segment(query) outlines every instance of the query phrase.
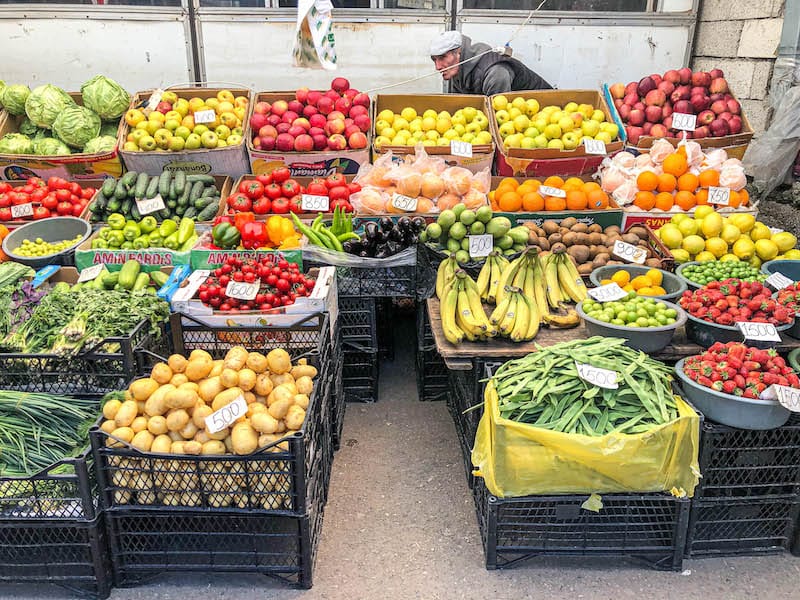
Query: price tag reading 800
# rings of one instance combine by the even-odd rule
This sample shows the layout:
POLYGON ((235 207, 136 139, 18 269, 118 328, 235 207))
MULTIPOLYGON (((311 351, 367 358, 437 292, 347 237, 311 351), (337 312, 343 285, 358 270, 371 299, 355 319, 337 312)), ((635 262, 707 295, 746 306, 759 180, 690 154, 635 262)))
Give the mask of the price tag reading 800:
POLYGON ((587 290, 588 295, 598 302, 607 302, 619 300, 626 297, 629 294, 623 290, 617 283, 611 283, 595 288, 587 290))
POLYGON ((730 203, 730 189, 725 187, 717 187, 711 186, 709 190, 708 200, 709 204, 713 204, 721 206, 728 206, 730 203))
POLYGON ((309 211, 327 212, 329 209, 329 197, 318 195, 302 194, 301 197, 301 206, 302 210, 309 211))
POLYGON ((25 204, 13 205, 10 207, 11 213, 11 218, 17 218, 31 216, 33 215, 33 203, 23 203, 25 204))
POLYGON ((213 434, 218 432, 228 427, 247 412, 247 404, 242 395, 238 395, 232 402, 209 415, 205 418, 206 432, 213 434))
POLYGON ((151 199, 136 199, 136 203, 137 209, 141 215, 146 215, 165 209, 165 204, 162 197, 158 194, 151 199))
POLYGON ((216 118, 216 112, 212 109, 208 109, 195 112, 193 116, 195 124, 201 124, 213 122, 216 118))
POLYGON ((396 193, 394 193, 391 202, 396 209, 408 212, 413 212, 417 210, 418 199, 414 197, 411 197, 396 193))
POLYGON ((775 290, 778 291, 787 287, 793 286, 795 282, 791 279, 785 276, 781 272, 776 272, 766 278, 765 283, 767 284, 775 290))
POLYGON ((543 196, 549 196, 562 198, 566 198, 566 191, 554 187, 541 185, 538 189, 539 194, 543 196))
POLYGON ((575 365, 580 378, 596 386, 608 389, 618 389, 617 374, 615 371, 599 368, 588 364, 578 363, 576 360, 575 365))
POLYGON ((229 281, 228 285, 226 286, 225 293, 228 297, 243 300, 253 300, 257 295, 260 287, 259 283, 249 283, 245 282, 229 281))
POLYGON ((451 140, 450 147, 450 151, 453 156, 465 157, 466 158, 472 158, 473 154, 472 149, 472 145, 470 142, 466 142, 455 140, 451 140))
POLYGON ((737 325, 742 333, 746 341, 780 342, 781 340, 776 328, 773 324, 769 323, 753 322, 739 322, 737 325))
POLYGON ((486 257, 492 252, 494 243, 492 234, 483 234, 481 235, 472 235, 468 236, 469 244, 469 256, 477 258, 486 257))
POLYGON ((591 139, 593 138, 584 137, 583 140, 584 149, 587 154, 607 155, 605 143, 601 140, 591 139))
POLYGON ((637 264, 644 264, 647 257, 647 252, 645 249, 631 245, 620 240, 616 240, 612 250, 612 254, 624 260, 637 264))
POLYGON ((694 131, 696 128, 696 115, 684 113, 678 113, 676 112, 672 114, 672 128, 677 130, 690 131, 694 131))

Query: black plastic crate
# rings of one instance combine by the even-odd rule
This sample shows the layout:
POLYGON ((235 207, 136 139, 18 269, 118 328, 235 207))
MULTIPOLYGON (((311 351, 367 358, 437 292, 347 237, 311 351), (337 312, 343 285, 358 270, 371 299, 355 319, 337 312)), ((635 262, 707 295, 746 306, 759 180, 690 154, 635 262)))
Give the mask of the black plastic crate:
POLYGON ((699 465, 702 476, 695 494, 696 499, 710 499, 728 497, 746 497, 766 495, 800 494, 800 415, 794 413, 786 425, 768 430, 743 430, 705 421, 701 430, 701 447, 699 457, 699 465))
POLYGON ((483 543, 487 569, 507 568, 534 556, 606 556, 644 560, 655 568, 677 571, 681 568, 691 501, 666 494, 605 494, 601 496, 603 507, 598 513, 581 507, 589 495, 561 495, 496 498, 489 493, 482 478, 476 478, 473 491, 478 521, 483 543))
POLYGON ((57 585, 79 594, 103 599, 109 597, 112 581, 111 569, 108 557, 108 544, 103 519, 100 515, 90 521, 66 519, 62 520, 0 520, 0 585, 7 584, 25 585, 46 583, 57 585))
POLYGON ((453 419, 463 458, 468 486, 473 489, 475 478, 472 474, 471 450, 473 446, 477 430, 483 411, 482 400, 476 402, 470 383, 475 377, 473 371, 462 371, 448 370, 448 379, 450 391, 447 398, 449 412, 453 419))
POLYGON ((428 350, 435 349, 435 342, 432 331, 426 301, 418 302, 416 314, 417 330, 417 346, 418 350, 428 350))
POLYGON ((331 434, 332 446, 334 450, 340 449, 342 440, 342 433, 346 408, 343 374, 344 355, 339 353, 331 371, 330 389, 331 405, 331 434))
POLYGON ((417 349, 415 354, 416 358, 416 376, 418 396, 421 401, 436 401, 445 400, 448 393, 449 385, 447 369, 442 358, 435 349, 429 350, 423 350, 417 349))
POLYGON ((395 305, 396 298, 378 298, 376 304, 376 314, 377 346, 380 360, 386 360, 393 361, 395 352, 394 331, 399 315, 398 305, 395 305))
POLYGON ((376 268, 347 267, 341 266, 336 266, 338 291, 341 295, 350 296, 375 297, 417 297, 417 269, 416 265, 401 266, 376 268))
POLYGON ((343 342, 358 345, 368 349, 378 349, 377 311, 375 298, 339 296, 339 304, 338 325, 343 342))
POLYGON ((147 582, 165 572, 236 573, 256 573, 276 578, 302 588, 312 588, 313 571, 323 519, 323 507, 319 505, 303 516, 269 515, 240 511, 233 513, 210 513, 206 511, 177 512, 173 510, 146 511, 132 510, 107 513, 110 544, 110 551, 115 584, 128 587, 147 582))
POLYGON ((711 500, 693 500, 686 547, 686 557, 697 558, 718 556, 753 555, 780 552, 789 549, 797 530, 800 510, 800 497, 794 495, 782 496, 762 496, 742 498, 723 498, 711 500))
POLYGON ((356 348, 346 343, 344 343, 344 361, 342 375, 344 394, 346 402, 375 402, 378 398, 379 363, 377 350, 373 350, 362 348, 356 348))
POLYGON ((168 349, 168 341, 163 333, 160 337, 151 333, 149 320, 142 320, 129 335, 108 338, 76 356, 66 357, 53 354, 0 353, 0 389, 90 397, 99 397, 110 391, 125 388, 143 367, 141 355, 144 350, 163 353, 168 349))

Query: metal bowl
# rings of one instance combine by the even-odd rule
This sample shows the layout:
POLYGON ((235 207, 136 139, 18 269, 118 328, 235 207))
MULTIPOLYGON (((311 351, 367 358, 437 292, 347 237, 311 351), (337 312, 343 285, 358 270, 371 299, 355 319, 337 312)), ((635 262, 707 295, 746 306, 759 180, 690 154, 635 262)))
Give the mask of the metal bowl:
MULTIPOLYGON (((631 279, 636 276, 643 275, 654 267, 641 266, 639 265, 607 265, 593 270, 589 276, 590 281, 596 286, 600 286, 603 279, 609 279, 612 274, 620 269, 631 273, 631 279)), ((657 299, 670 301, 675 299, 682 295, 687 289, 686 282, 674 274, 657 268, 662 274, 662 286, 667 293, 666 295, 647 296, 657 299)))
MULTIPOLYGON (((738 326, 727 326, 713 323, 703 320, 697 318, 687 312, 686 332, 687 338, 702 346, 707 348, 716 342, 728 343, 729 342, 740 342, 744 339, 742 333, 738 326)), ((794 321, 790 323, 776 326, 778 332, 786 332, 794 326, 794 321)))
POLYGON ((52 264, 70 266, 74 264, 74 254, 75 248, 89 238, 92 232, 90 223, 81 219, 73 217, 53 217, 29 223, 14 230, 3 239, 2 248, 6 255, 14 261, 34 268, 38 268, 52 264), (17 255, 15 251, 22 243, 26 239, 34 240, 40 238, 46 242, 54 243, 68 239, 74 238, 80 234, 84 237, 59 253, 45 256, 28 257, 17 255))
POLYGON ((687 400, 696 407, 708 418, 718 423, 737 428, 761 430, 771 429, 785 425, 792 413, 778 402, 773 400, 749 399, 717 391, 698 384, 687 377, 683 370, 685 359, 681 359, 675 366, 675 371, 681 388, 687 400))
POLYGON ((622 338, 626 340, 626 345, 634 349, 649 353, 654 353, 664 349, 670 342, 677 328, 683 326, 687 319, 687 313, 678 305, 662 300, 667 307, 677 310, 677 318, 674 324, 664 326, 643 328, 627 327, 604 322, 587 316, 583 309, 583 302, 579 303, 576 308, 578 313, 585 322, 589 334, 610 337, 622 338))

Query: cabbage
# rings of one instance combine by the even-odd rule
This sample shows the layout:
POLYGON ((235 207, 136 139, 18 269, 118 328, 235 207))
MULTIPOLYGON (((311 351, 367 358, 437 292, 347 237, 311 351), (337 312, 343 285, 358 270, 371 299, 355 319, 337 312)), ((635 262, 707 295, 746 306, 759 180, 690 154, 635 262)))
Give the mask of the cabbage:
POLYGON ((100 133, 101 136, 111 136, 116 138, 118 134, 119 125, 119 121, 118 120, 114 121, 106 121, 102 123, 100 133))
POLYGON ((131 98, 128 92, 123 89, 118 83, 111 79, 101 75, 97 75, 82 85, 81 90, 84 106, 94 111, 103 119, 111 119, 120 117, 125 113, 129 106, 131 98))
POLYGON ((25 103, 30 93, 29 86, 18 84, 3 87, 2 98, 2 103, 6 110, 13 115, 18 116, 25 114, 25 103))
POLYGON ((67 108, 60 113, 53 123, 53 130, 59 138, 71 147, 81 149, 92 139, 99 136, 101 124, 101 118, 90 109, 76 105, 67 108))
POLYGON ((84 148, 82 152, 91 154, 105 152, 109 152, 115 149, 117 141, 116 136, 99 136, 89 141, 84 148))
POLYGON ((38 128, 36 124, 31 121, 28 117, 24 117, 18 128, 18 132, 26 135, 31 136, 35 135, 39 128, 38 128))
POLYGON ((31 137, 34 141, 38 139, 44 139, 42 138, 52 137, 52 132, 46 129, 42 128, 36 128, 35 132, 31 137))
POLYGON ((0 108, 4 107, 3 106, 2 101, 2 95, 4 88, 5 90, 6 85, 5 81, 1 80, 0 81, 0 108))
POLYGON ((69 106, 74 105, 72 98, 62 89, 49 84, 45 84, 32 90, 25 103, 25 111, 29 119, 39 127, 50 128, 54 120, 63 110, 69 106))
POLYGON ((33 144, 30 138, 24 134, 14 133, 10 133, 0 138, 0 153, 17 155, 24 154, 33 154, 33 144))
POLYGON ((45 156, 50 156, 67 155, 71 154, 70 148, 58 139, 46 137, 33 141, 33 149, 35 154, 45 156))

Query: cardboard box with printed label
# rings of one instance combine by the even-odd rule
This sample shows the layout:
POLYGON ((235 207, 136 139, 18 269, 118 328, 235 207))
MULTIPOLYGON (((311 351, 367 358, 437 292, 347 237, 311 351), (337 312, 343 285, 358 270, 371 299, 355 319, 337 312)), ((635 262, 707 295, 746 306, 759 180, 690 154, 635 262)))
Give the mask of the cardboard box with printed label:
POLYGON ((302 265, 302 249, 280 250, 222 249, 212 247, 212 240, 210 231, 202 235, 195 246, 190 252, 190 258, 189 263, 193 269, 212 269, 223 265, 227 259, 233 256, 237 258, 271 256, 276 261, 282 258, 290 262, 302 265))
POLYGON ((78 246, 75 252, 75 264, 79 271, 96 264, 106 264, 108 271, 119 271, 127 260, 137 260, 141 265, 142 270, 147 272, 170 266, 189 264, 191 251, 179 252, 163 248, 155 248, 123 250, 92 248, 92 242, 99 237, 99 232, 94 232, 92 236, 78 246))
MULTIPOLYGON (((694 210, 687 213, 679 212, 650 211, 628 210, 627 208, 623 210, 623 230, 633 225, 644 224, 653 230, 657 230, 665 224, 668 223, 675 214, 687 214, 694 219, 694 210)), ((758 217, 758 210, 756 206, 751 207, 735 209, 726 208, 716 209, 722 216, 726 217, 736 214, 749 214, 756 218, 758 217)))

